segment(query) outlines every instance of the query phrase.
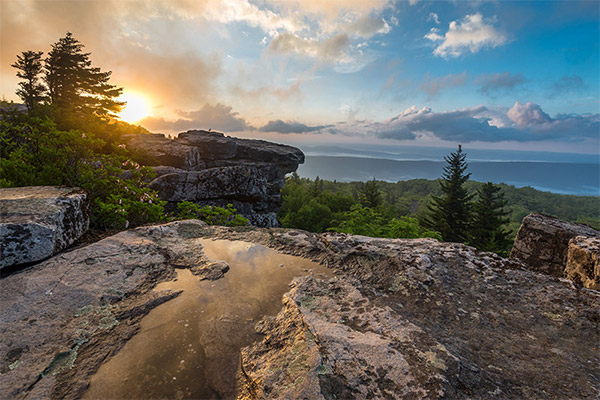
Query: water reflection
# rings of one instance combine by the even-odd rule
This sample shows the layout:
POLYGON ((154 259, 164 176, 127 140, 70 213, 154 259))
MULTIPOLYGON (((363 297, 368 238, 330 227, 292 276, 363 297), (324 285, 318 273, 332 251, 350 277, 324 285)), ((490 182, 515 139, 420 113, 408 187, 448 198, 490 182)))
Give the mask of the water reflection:
POLYGON ((274 315, 281 309, 281 297, 289 288, 289 284, 294 277, 305 275, 310 271, 316 276, 331 276, 330 271, 316 263, 297 257, 282 254, 263 246, 239 241, 203 240, 204 252, 211 260, 223 260, 230 264, 230 269, 221 280, 213 281, 200 281, 187 270, 180 270, 176 281, 165 282, 158 285, 156 290, 183 290, 182 295, 152 310, 141 322, 140 332, 129 341, 117 355, 103 365, 92 379, 84 399, 175 399, 192 398, 210 399, 235 397, 235 378, 239 365, 239 349, 261 339, 254 331, 254 324, 265 315, 274 315))

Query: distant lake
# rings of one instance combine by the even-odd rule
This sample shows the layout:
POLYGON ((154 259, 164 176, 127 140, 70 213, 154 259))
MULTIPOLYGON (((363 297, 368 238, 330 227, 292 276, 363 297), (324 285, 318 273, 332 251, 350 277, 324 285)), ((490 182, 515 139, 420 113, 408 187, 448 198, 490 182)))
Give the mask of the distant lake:
MULTIPOLYGON (((593 162, 598 156, 581 156, 578 160, 592 162, 539 161, 468 161, 472 180, 484 182, 504 183, 518 187, 529 186, 539 190, 564 194, 587 195, 600 196, 600 164, 593 162)), ((446 163, 444 161, 383 159, 353 156, 310 155, 312 151, 304 150, 307 154, 305 164, 300 165, 297 172, 300 176, 313 179, 318 176, 323 179, 342 181, 366 181, 374 178, 385 181, 393 182, 420 178, 429 179, 439 178, 446 163)), ((445 148, 440 158, 452 151, 445 148)), ((567 158, 578 155, 566 155, 567 158)))

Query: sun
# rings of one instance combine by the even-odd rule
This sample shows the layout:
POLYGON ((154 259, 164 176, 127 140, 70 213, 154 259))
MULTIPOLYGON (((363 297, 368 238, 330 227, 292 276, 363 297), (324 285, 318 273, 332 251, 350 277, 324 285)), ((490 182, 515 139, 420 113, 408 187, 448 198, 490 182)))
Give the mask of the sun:
POLYGON ((129 123, 133 123, 151 115, 152 108, 149 102, 145 96, 141 94, 133 92, 124 93, 119 99, 119 100, 127 103, 119 114, 121 120, 129 123))

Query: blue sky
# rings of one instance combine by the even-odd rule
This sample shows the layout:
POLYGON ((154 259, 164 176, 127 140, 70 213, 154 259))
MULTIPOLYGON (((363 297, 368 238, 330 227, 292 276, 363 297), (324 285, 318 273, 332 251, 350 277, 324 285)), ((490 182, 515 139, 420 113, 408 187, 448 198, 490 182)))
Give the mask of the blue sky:
POLYGON ((0 16, 1 88, 4 98, 13 100, 17 82, 10 65, 22 50, 45 50, 68 30, 85 45, 95 64, 113 72, 113 83, 125 87, 125 95, 143 97, 150 105, 146 117, 138 122, 152 131, 174 133, 194 128, 219 130, 240 136, 257 137, 295 143, 380 143, 453 147, 459 142, 473 147, 599 153, 599 75, 599 1, 454 1, 450 2, 363 0, 294 0, 116 1, 64 1, 2 0, 0 16))

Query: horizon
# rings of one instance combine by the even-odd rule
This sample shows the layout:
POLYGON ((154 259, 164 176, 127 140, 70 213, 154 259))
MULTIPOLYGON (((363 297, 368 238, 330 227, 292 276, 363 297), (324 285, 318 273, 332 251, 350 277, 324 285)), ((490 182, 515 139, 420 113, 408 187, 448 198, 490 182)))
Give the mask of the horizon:
POLYGON ((585 154, 600 154, 599 17, 600 5, 597 1, 503 2, 353 1, 349 2, 287 1, 283 2, 238 0, 197 2, 177 1, 7 1, 0 2, 0 82, 3 99, 16 100, 17 79, 11 65, 24 50, 45 51, 69 30, 85 47, 94 65, 112 73, 111 83, 124 88, 122 99, 129 103, 120 115, 123 120, 140 125, 153 132, 172 134, 192 129, 210 129, 234 136, 264 139, 297 145, 322 145, 377 144, 391 146, 452 148, 459 144, 476 149, 585 154))

